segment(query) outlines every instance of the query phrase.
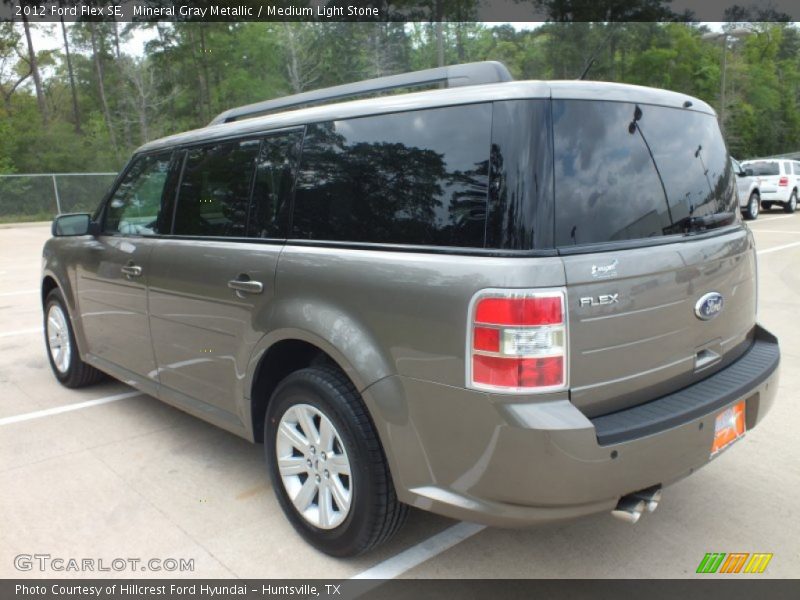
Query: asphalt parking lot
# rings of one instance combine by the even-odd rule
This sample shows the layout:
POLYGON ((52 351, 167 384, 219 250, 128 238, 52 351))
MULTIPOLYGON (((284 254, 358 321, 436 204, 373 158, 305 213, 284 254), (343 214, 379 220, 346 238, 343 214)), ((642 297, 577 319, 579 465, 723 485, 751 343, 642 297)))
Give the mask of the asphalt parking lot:
POLYGON ((762 577, 797 577, 800 560, 800 507, 800 375, 794 365, 800 357, 800 216, 766 211, 752 224, 759 250, 759 321, 781 339, 782 373, 777 403, 767 419, 733 448, 696 474, 666 489, 659 509, 632 527, 605 514, 527 530, 485 529, 414 510, 401 534, 375 552, 355 559, 335 560, 306 546, 284 518, 270 488, 260 446, 253 445, 114 381, 78 391, 60 387, 49 370, 41 328, 39 277, 41 248, 50 231, 44 226, 0 228, 0 533, 0 577, 136 577, 349 578, 354 576, 480 578, 682 578, 692 576, 706 552, 763 552, 775 555, 762 577), (48 554, 52 557, 104 559, 106 566, 116 558, 194 559, 194 571, 50 572, 16 570, 15 557, 21 554, 48 554))

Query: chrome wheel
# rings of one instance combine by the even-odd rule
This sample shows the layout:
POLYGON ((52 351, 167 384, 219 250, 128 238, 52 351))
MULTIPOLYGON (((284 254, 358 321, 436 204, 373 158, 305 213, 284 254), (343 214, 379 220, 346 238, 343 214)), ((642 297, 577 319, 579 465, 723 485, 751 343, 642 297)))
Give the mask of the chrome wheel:
POLYGON ((46 332, 49 352, 56 368, 61 374, 66 373, 69 368, 71 357, 71 346, 67 321, 66 317, 60 305, 56 304, 52 304, 48 310, 46 332))
POLYGON ((333 529, 345 520, 350 510, 353 494, 353 485, 349 460, 340 436, 333 424, 318 408, 307 404, 298 404, 288 408, 281 418, 276 435, 276 458, 281 479, 287 494, 297 510, 307 522, 321 529, 333 529))

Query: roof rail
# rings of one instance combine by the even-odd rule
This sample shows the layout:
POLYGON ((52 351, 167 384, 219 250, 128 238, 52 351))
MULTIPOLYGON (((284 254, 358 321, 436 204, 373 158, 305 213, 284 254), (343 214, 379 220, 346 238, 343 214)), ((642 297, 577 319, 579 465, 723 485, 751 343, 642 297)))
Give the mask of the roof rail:
POLYGON ((358 82, 310 91, 272 100, 265 101, 230 109, 217 115, 209 125, 214 125, 265 114, 282 109, 322 103, 331 100, 364 95, 375 92, 407 87, 415 87, 439 83, 443 83, 448 87, 466 86, 511 81, 513 78, 503 63, 495 61, 485 61, 441 67, 366 80, 358 82))

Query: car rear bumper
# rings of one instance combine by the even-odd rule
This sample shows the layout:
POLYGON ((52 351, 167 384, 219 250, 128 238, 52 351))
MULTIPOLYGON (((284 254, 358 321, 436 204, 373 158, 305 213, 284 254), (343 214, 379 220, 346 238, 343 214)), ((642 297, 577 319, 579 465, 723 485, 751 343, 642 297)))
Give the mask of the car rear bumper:
POLYGON ((780 354, 776 338, 758 326, 753 345, 738 361, 684 390, 614 414, 589 419, 562 396, 528 402, 395 376, 384 379, 366 390, 365 397, 375 415, 400 499, 415 506, 454 518, 499 526, 518 526, 569 518, 613 509, 621 496, 656 485, 666 485, 687 476, 709 462, 716 414, 740 401, 746 401, 746 429, 751 430, 771 408, 777 389, 780 354))
POLYGON ((767 201, 772 202, 788 202, 792 191, 788 188, 784 190, 780 190, 772 192, 765 191, 761 190, 761 201, 763 202, 767 201))

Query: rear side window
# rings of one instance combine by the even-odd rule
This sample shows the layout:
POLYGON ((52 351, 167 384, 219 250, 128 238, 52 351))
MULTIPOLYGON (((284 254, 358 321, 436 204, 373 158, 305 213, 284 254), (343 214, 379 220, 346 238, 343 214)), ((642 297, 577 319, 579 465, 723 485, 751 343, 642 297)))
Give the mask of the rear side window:
POLYGON ((772 161, 755 161, 747 163, 746 168, 755 176, 772 176, 780 174, 779 163, 772 161))
POLYGON ((302 130, 274 134, 264 139, 258 156, 255 185, 250 219, 249 232, 250 237, 271 238, 286 238, 291 200, 303 136, 302 130))
POLYGON ((314 124, 307 127, 297 181, 292 236, 301 239, 469 247, 484 247, 491 126, 491 104, 479 104, 408 112, 314 124))
POLYGON ((683 109, 605 101, 553 100, 553 109, 556 233, 556 245, 567 246, 638 239, 683 233, 700 218, 712 217, 707 222, 716 226, 732 223, 735 218, 736 200, 731 163, 714 116, 683 109))
POLYGON ((188 149, 178 197, 173 232, 178 235, 242 237, 246 235, 250 196, 256 160, 260 146, 259 139, 221 143, 188 149))

